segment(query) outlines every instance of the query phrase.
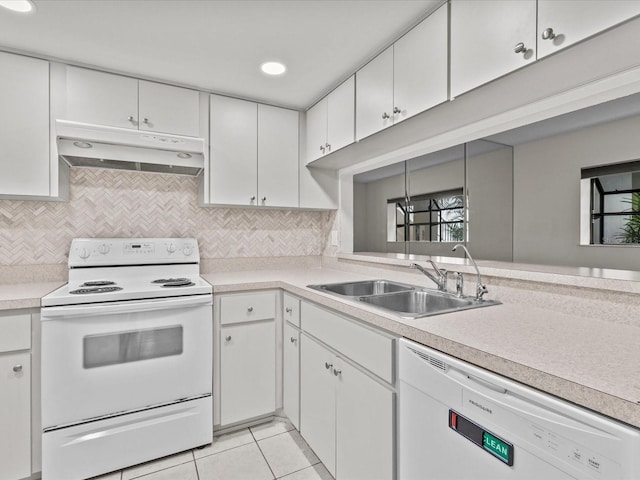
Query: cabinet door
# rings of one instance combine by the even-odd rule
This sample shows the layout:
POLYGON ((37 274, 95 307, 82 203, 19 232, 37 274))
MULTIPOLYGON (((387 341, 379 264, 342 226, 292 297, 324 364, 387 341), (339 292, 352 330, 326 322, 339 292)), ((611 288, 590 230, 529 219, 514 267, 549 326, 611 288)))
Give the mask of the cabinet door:
POLYGON ((536 36, 536 0, 505 1, 501 0, 451 0, 451 60, 451 95, 454 97, 515 70, 535 60, 536 36), (518 43, 523 43, 527 49, 526 54, 513 52, 518 43))
POLYGON ((543 57, 633 17, 640 14, 640 2, 625 0, 594 0, 579 2, 572 0, 538 0, 538 58, 543 57), (541 37, 546 29, 552 29, 553 35, 541 37))
POLYGON ((372 379, 361 371, 337 358, 334 372, 339 374, 337 378, 336 423, 337 427, 336 438, 337 445, 336 472, 337 478, 353 480, 388 479, 394 478, 393 466, 394 436, 393 422, 394 416, 394 395, 392 391, 372 379))
POLYGON ((243 205, 257 205, 257 104, 250 102, 212 94, 210 104, 210 198, 212 203, 243 205))
POLYGON ((331 474, 335 477, 336 443, 335 387, 336 383, 332 368, 334 357, 330 352, 303 333, 301 335, 300 352, 300 433, 331 474))
POLYGON ((275 409, 275 320, 246 324, 241 323, 226 325, 221 328, 221 372, 220 376, 221 386, 221 425, 227 425, 272 413, 275 409))
POLYGON ((321 157, 326 153, 327 133, 327 106, 328 98, 326 97, 319 102, 306 112, 306 164, 321 157))
POLYGON ((298 330, 289 324, 285 322, 283 345, 284 352, 283 353, 284 370, 283 379, 283 409, 285 414, 296 428, 299 429, 299 396, 300 392, 299 375, 299 338, 300 334, 298 330))
POLYGON ((300 326, 300 300, 297 298, 285 292, 283 295, 283 316, 284 320, 299 328, 300 326))
POLYGON ((148 130, 158 132, 197 137, 199 133, 199 93, 194 90, 139 80, 139 100, 140 130, 148 130))
POLYGON ((138 83, 137 79, 74 67, 66 67, 66 119, 69 120, 93 124, 138 129, 138 83))
POLYGON ((356 139, 359 140, 392 125, 393 107, 393 46, 387 49, 356 73, 356 139))
POLYGON ((49 65, 46 61, 0 52, 0 120, 0 194, 48 196, 50 192, 49 159, 49 65))
POLYGON ((324 146, 328 149, 327 153, 333 152, 341 148, 354 142, 355 128, 355 76, 352 76, 327 96, 327 142, 328 146, 324 146))
POLYGON ((0 480, 13 480, 30 476, 31 472, 31 448, 30 425, 31 402, 30 395, 30 353, 25 353, 0 356, 0 415, 0 465, 0 480))
POLYGON ((399 110, 394 116, 394 124, 447 100, 448 90, 448 6, 445 4, 394 44, 394 111, 399 110))
POLYGON ((259 205, 285 207, 298 207, 298 191, 299 127, 298 121, 299 115, 297 111, 259 104, 258 109, 258 195, 259 205))

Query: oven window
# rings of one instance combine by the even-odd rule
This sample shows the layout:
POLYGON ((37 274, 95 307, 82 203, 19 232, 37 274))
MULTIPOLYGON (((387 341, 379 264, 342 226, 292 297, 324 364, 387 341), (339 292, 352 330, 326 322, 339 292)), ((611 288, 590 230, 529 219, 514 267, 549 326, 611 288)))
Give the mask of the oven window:
POLYGON ((85 369, 131 362, 182 354, 183 350, 183 326, 171 326, 167 327, 87 336, 83 340, 83 365, 85 369))

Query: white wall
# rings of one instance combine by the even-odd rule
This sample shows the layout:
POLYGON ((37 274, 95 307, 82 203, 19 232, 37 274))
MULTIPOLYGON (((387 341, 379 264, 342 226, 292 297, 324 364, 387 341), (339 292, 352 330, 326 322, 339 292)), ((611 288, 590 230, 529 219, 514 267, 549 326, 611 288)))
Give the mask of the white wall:
POLYGON ((514 147, 514 262, 524 263, 549 264, 640 270, 640 247, 626 246, 580 246, 580 188, 581 168, 640 159, 640 116, 618 121, 524 144, 514 147))

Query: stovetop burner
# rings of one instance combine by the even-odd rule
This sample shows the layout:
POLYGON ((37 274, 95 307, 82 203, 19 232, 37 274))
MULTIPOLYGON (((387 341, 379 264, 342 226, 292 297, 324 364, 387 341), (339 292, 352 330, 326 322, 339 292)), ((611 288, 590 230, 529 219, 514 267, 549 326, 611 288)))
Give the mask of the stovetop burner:
POLYGON ((115 285, 115 282, 106 280, 98 280, 94 281, 89 281, 85 282, 80 286, 83 287, 98 287, 102 286, 115 285))
POLYGON ((180 280, 167 282, 162 285, 162 287, 168 288, 179 287, 186 287, 193 286, 196 284, 195 283, 188 279, 182 279, 180 280))
POLYGON ((150 283, 159 284, 163 284, 179 282, 191 282, 191 280, 187 278, 182 277, 180 278, 176 278, 160 279, 154 280, 150 283))
POLYGON ((86 294, 101 293, 105 293, 117 291, 122 290, 122 287, 112 286, 105 286, 103 287, 81 288, 68 292, 71 294, 86 294))

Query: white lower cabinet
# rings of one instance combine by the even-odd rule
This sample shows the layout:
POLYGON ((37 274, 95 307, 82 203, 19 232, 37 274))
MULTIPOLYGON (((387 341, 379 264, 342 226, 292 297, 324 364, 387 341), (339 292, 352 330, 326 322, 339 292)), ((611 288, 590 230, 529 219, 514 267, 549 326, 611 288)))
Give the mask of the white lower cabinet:
MULTIPOLYGON (((368 362, 359 363, 364 367, 357 366, 353 360, 331 343, 321 343, 332 337, 325 331, 319 333, 324 337, 321 342, 306 332, 305 325, 314 325, 304 321, 317 314, 318 309, 325 312, 325 317, 330 323, 338 317, 344 324, 334 324, 337 336, 353 327, 361 329, 362 337, 352 337, 356 343, 373 333, 392 343, 392 338, 307 303, 303 302, 301 308, 302 330, 300 344, 300 433, 334 477, 339 480, 392 480, 394 476, 394 387, 375 375, 367 368, 368 362)), ((385 357, 391 370, 393 362, 392 355, 381 348, 380 356, 385 357)), ((349 345, 346 341, 342 346, 349 351, 349 345)))
POLYGON ((225 426, 273 413, 276 409, 276 335, 275 312, 275 292, 224 296, 221 300, 219 347, 220 357, 220 425, 225 426))
POLYGON ((0 433, 0 480, 14 480, 31 476, 32 471, 31 456, 31 357, 29 350, 31 346, 31 315, 4 315, 0 316, 0 355, 0 433))

